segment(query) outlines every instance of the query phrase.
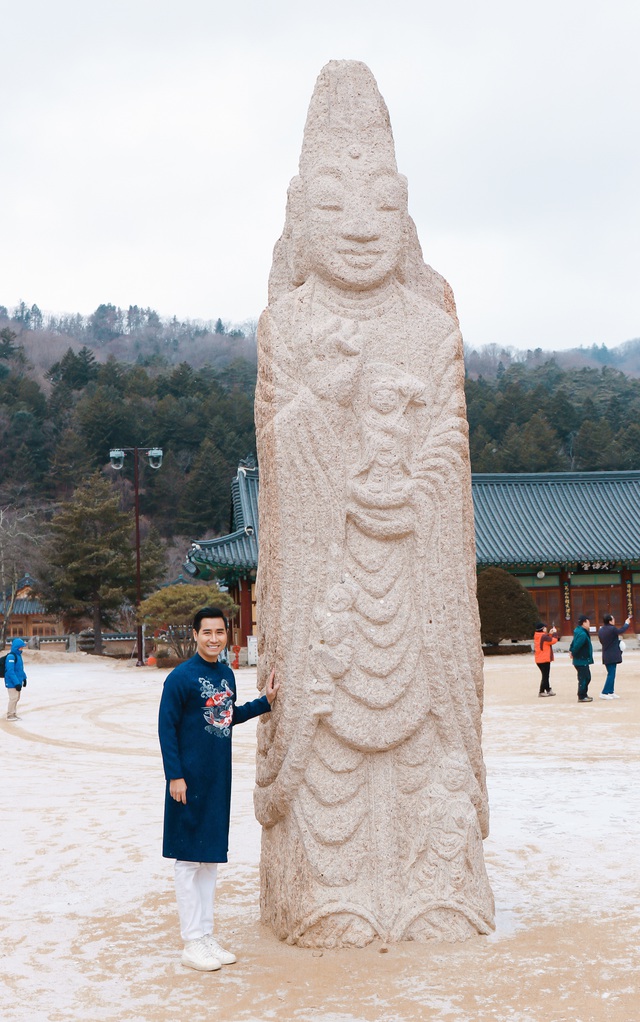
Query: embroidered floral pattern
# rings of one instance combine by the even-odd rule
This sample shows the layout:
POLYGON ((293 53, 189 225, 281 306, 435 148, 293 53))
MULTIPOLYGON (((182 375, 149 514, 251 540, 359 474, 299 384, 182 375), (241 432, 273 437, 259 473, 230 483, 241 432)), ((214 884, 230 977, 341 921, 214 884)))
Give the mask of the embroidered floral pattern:
POLYGON ((205 702, 203 709, 203 715, 206 722, 205 730, 219 737, 229 737, 231 729, 233 714, 233 692, 226 680, 222 679, 217 683, 201 677, 199 680, 201 695, 205 702), (220 683, 222 688, 218 687, 220 683))

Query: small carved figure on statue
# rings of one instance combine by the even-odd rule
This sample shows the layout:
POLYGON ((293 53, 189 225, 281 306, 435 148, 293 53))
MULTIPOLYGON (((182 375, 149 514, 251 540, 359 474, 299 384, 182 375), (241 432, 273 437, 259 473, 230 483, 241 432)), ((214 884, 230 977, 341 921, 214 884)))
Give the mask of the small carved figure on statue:
POLYGON ((353 657, 353 620, 351 612, 355 597, 355 590, 347 581, 332 586, 327 595, 325 604, 314 609, 314 619, 320 637, 319 645, 325 647, 318 650, 320 662, 332 678, 342 677, 350 667, 353 657))
POLYGON ((399 372, 392 366, 376 363, 370 367, 374 377, 368 388, 368 406, 362 428, 365 459, 359 474, 366 473, 366 488, 372 493, 392 494, 402 490, 410 477, 409 461, 410 457, 409 445, 411 430, 406 418, 406 412, 410 403, 424 405, 424 383, 415 377, 399 372))

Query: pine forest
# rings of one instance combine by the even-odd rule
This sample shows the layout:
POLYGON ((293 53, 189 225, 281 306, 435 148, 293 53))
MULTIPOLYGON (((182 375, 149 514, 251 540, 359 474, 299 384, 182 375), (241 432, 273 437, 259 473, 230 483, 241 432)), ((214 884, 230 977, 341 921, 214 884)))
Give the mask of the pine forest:
MULTIPOLYGON (((256 375, 256 325, 254 321, 233 327, 219 319, 208 324, 162 320, 153 310, 132 306, 126 312, 112 305, 101 305, 92 316, 44 316, 36 306, 22 303, 13 311, 0 305, 0 507, 29 510, 45 521, 94 473, 100 473, 119 494, 125 511, 132 507, 132 463, 116 474, 108 465, 111 447, 159 446, 164 452, 163 468, 155 472, 140 458, 140 508, 145 536, 151 529, 166 551, 165 578, 175 578, 189 540, 224 534, 230 527, 230 482, 240 461, 255 455, 253 400, 256 375)), ((630 341, 618 348, 594 347, 562 352, 499 350, 494 346, 466 352, 466 393, 473 472, 542 472, 640 469, 640 341, 630 341)))

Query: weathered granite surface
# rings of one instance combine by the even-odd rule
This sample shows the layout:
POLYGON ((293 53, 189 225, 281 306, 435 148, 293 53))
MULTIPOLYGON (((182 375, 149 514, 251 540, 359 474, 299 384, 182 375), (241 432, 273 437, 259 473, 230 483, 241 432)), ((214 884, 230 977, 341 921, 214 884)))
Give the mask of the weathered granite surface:
POLYGON ((475 558, 462 347, 452 292, 445 280, 425 264, 407 206, 407 181, 397 171, 388 111, 368 68, 359 62, 334 61, 321 71, 310 105, 298 175, 290 184, 284 233, 275 248, 268 306, 259 325, 259 375, 256 404, 260 477, 260 562, 258 578, 258 625, 261 670, 275 666, 282 685, 274 710, 259 722, 255 807, 263 829, 261 868, 261 916, 280 938, 306 946, 362 945, 378 936, 386 940, 461 939, 493 929, 494 904, 483 861, 482 838, 489 826, 481 745, 482 659, 475 589, 475 558))

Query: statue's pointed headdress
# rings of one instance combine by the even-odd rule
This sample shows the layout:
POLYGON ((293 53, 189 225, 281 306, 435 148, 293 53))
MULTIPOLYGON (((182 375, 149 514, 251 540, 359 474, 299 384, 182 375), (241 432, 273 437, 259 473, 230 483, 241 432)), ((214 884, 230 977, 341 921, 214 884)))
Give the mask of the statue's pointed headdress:
POLYGON ((344 159, 348 157, 358 159, 363 153, 375 155, 377 163, 386 163, 391 170, 396 170, 395 148, 388 110, 372 74, 366 65, 357 61, 331 61, 322 70, 317 80, 308 111, 299 166, 301 177, 305 176, 313 166, 332 158, 344 159))

